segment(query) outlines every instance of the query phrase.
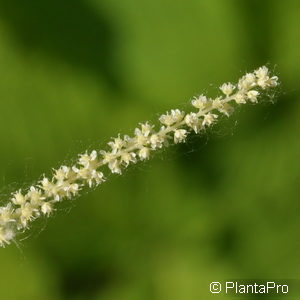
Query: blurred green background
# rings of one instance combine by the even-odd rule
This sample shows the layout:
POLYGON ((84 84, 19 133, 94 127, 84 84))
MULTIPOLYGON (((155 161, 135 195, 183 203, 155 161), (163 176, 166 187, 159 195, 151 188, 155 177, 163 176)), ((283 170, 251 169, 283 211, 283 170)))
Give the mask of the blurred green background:
POLYGON ((52 299, 163 300, 223 299, 222 295, 209 295, 209 282, 232 278, 300 278, 300 213, 299 190, 300 174, 299 151, 300 107, 299 103, 300 47, 300 2, 296 0, 276 1, 186 0, 72 0, 30 0, 26 1, 0 0, 0 173, 1 201, 5 202, 13 190, 27 186, 63 163, 68 163, 87 148, 101 149, 111 137, 120 133, 131 133, 138 122, 157 119, 158 114, 172 108, 182 107, 193 95, 204 92, 214 97, 221 83, 236 80, 244 73, 267 63, 280 77, 282 83, 276 104, 248 105, 206 135, 192 138, 187 145, 172 147, 148 162, 132 168, 123 176, 113 176, 99 188, 65 204, 49 219, 36 222, 17 244, 0 249, 0 299, 48 300, 52 299))

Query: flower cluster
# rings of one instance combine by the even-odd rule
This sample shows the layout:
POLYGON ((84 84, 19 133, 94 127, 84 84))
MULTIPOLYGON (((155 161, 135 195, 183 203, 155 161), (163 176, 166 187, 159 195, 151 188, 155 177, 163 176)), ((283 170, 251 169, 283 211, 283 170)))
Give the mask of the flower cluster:
POLYGON ((160 116, 159 120, 161 124, 158 130, 152 125, 147 122, 139 125, 134 131, 134 136, 119 136, 108 143, 109 150, 93 151, 89 153, 80 154, 76 163, 72 166, 62 166, 54 170, 51 178, 43 177, 36 186, 32 186, 25 192, 19 190, 13 193, 9 202, 4 206, 0 207, 0 246, 4 246, 14 240, 18 232, 28 229, 33 220, 44 215, 48 216, 54 211, 56 202, 72 198, 79 194, 80 190, 86 186, 91 187, 96 186, 105 181, 105 165, 110 172, 119 174, 132 163, 149 159, 153 151, 173 143, 183 143, 191 132, 199 133, 216 122, 220 113, 229 116, 233 111, 233 103, 240 104, 249 102, 256 103, 261 91, 278 86, 278 80, 276 76, 270 77, 268 68, 263 66, 252 73, 248 73, 241 78, 236 85, 227 82, 219 87, 223 95, 211 100, 203 95, 193 98, 191 104, 197 111, 186 113, 178 109, 172 110, 160 116))

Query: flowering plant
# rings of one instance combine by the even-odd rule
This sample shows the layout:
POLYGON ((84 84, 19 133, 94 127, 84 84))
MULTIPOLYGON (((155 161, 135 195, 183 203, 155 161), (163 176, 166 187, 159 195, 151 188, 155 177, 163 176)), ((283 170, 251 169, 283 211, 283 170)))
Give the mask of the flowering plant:
POLYGON ((259 68, 252 73, 248 73, 241 78, 236 85, 229 83, 225 83, 219 87, 223 95, 211 100, 203 95, 193 98, 191 102, 196 111, 187 113, 178 109, 172 110, 160 116, 159 121, 161 125, 158 130, 148 122, 142 123, 134 131, 134 135, 113 138, 108 144, 110 150, 94 150, 89 153, 80 154, 77 162, 72 166, 62 166, 53 171, 52 179, 45 177, 25 192, 19 190, 13 193, 11 198, 5 206, 0 207, 0 246, 4 246, 14 240, 17 234, 29 228, 31 221, 44 215, 49 216, 55 209, 55 204, 65 199, 69 199, 79 194, 80 190, 85 186, 90 187, 97 186, 105 181, 105 165, 111 173, 121 174, 123 169, 134 163, 148 159, 153 152, 172 143, 184 143, 191 132, 199 133, 214 124, 221 113, 228 116, 234 111, 233 104, 257 103, 261 91, 278 86, 278 76, 270 76, 268 68, 264 66, 259 68))

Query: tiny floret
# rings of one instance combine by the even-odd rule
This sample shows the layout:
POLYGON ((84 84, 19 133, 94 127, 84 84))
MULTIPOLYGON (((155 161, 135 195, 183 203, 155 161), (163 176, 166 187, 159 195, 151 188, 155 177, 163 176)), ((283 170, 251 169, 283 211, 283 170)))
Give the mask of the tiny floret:
POLYGON ((4 228, 0 226, 0 247, 5 247, 6 244, 10 244, 11 240, 13 240, 15 236, 15 232, 10 228, 4 228))
POLYGON ((232 84, 230 83, 224 83, 224 84, 220 86, 220 90, 224 93, 224 95, 228 96, 231 95, 235 88, 236 87, 232 84))
POLYGON ((141 160, 145 160, 149 158, 150 154, 150 149, 146 147, 141 148, 138 152, 138 155, 141 160))
POLYGON ((132 161, 132 163, 136 163, 137 162, 136 158, 136 154, 133 152, 128 152, 124 151, 121 155, 121 162, 127 167, 132 161))
POLYGON ((238 84, 238 88, 241 90, 246 90, 250 88, 252 88, 256 86, 256 78, 254 74, 252 73, 247 73, 246 75, 241 78, 238 84))
POLYGON ((114 139, 115 140, 108 143, 108 144, 112 149, 112 153, 115 154, 119 152, 126 144, 126 142, 119 137, 121 136, 118 136, 118 137, 114 139))
POLYGON ((174 142, 175 144, 184 142, 187 136, 188 131, 184 129, 178 129, 174 131, 174 142))
POLYGON ((52 203, 48 202, 44 202, 41 207, 41 210, 43 214, 48 216, 52 213, 53 209, 52 203))
POLYGON ((259 96, 259 92, 255 90, 251 90, 247 93, 247 97, 251 102, 256 103, 257 103, 257 97, 259 96))
POLYGON ((278 84, 278 78, 277 76, 269 77, 269 71, 267 67, 266 66, 262 66, 264 67, 261 67, 254 72, 257 78, 257 83, 261 88, 265 89, 271 87, 276 87, 278 84))
POLYGON ((261 67, 254 71, 254 72, 258 79, 265 79, 268 75, 269 71, 267 67, 265 66, 263 66, 261 67))
POLYGON ((153 130, 154 126, 149 124, 147 121, 146 123, 142 123, 140 124, 141 128, 140 130, 140 128, 136 128, 135 131, 135 135, 139 135, 139 134, 144 136, 147 137, 149 136, 152 131, 153 133, 153 130))
POLYGON ((54 171, 54 175, 53 177, 58 181, 62 181, 66 179, 67 179, 69 171, 70 171, 69 167, 65 166, 61 166, 59 169, 55 170, 54 171))
MULTIPOLYGON (((46 197, 53 197, 55 201, 60 201, 60 197, 61 199, 59 192, 59 184, 54 183, 51 179, 51 181, 46 177, 45 177, 40 181, 41 183, 41 185, 39 187, 43 190, 46 197)), ((53 179, 54 181, 54 178, 53 179)))
POLYGON ((29 192, 27 194, 28 200, 31 204, 33 207, 38 208, 41 206, 45 198, 43 195, 41 190, 36 188, 33 186, 31 186, 29 192))
POLYGON ((70 197, 77 195, 80 189, 80 185, 76 183, 72 183, 74 184, 65 184, 63 187, 63 191, 64 189, 65 194, 68 198, 72 198, 70 197))
POLYGON ((150 142, 152 149, 162 148, 161 147, 163 146, 164 138, 158 134, 152 134, 150 138, 150 142))
POLYGON ((11 222, 15 222, 15 218, 14 220, 13 215, 14 211, 13 210, 12 203, 8 203, 6 206, 2 207, 0 207, 0 226, 4 226, 11 222))
POLYGON ((94 150, 89 154, 87 153, 79 155, 79 159, 78 163, 83 166, 88 168, 89 167, 93 168, 97 166, 98 163, 97 158, 97 152, 98 151, 94 150))
POLYGON ((21 190, 18 191, 14 193, 13 194, 13 198, 11 200, 13 204, 18 205, 23 205, 26 201, 26 196, 21 193, 21 190))
POLYGON ((208 105, 209 107, 209 103, 210 103, 206 96, 205 96, 201 94, 200 96, 196 97, 193 98, 191 102, 191 103, 194 107, 199 109, 200 110, 205 109, 208 105))
POLYGON ((149 124, 147 122, 144 124, 140 124, 141 126, 141 128, 136 128, 134 132, 135 134, 135 139, 134 139, 137 146, 138 147, 143 146, 149 143, 149 139, 148 138, 153 131, 154 126, 149 124))
POLYGON ((219 98, 215 98, 217 99, 213 100, 213 107, 219 111, 219 112, 225 114, 228 118, 230 115, 234 110, 234 108, 229 104, 223 100, 219 98))
POLYGON ((38 210, 33 207, 30 203, 26 203, 16 210, 16 213, 19 217, 19 223, 20 227, 26 228, 28 224, 29 221, 31 221, 38 216, 38 210))
POLYGON ((206 113, 208 114, 205 114, 202 122, 202 126, 208 126, 212 125, 215 121, 217 119, 218 115, 210 113, 206 113))
POLYGON ((235 102, 238 104, 245 104, 246 102, 246 98, 245 94, 244 94, 240 92, 241 93, 237 93, 234 97, 235 102))
POLYGON ((201 127, 201 123, 197 114, 195 113, 190 113, 186 115, 185 120, 186 125, 191 128, 196 132, 197 134, 201 127))
POLYGON ((159 119, 159 121, 163 124, 167 126, 170 126, 182 120, 184 116, 184 112, 183 112, 178 109, 174 110, 171 110, 170 114, 168 111, 165 115, 162 115, 159 119))

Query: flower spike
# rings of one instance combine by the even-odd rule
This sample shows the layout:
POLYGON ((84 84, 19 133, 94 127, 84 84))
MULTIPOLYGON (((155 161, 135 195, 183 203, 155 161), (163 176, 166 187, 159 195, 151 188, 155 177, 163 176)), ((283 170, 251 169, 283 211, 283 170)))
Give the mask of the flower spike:
POLYGON ((276 87, 278 83, 278 76, 270 76, 268 68, 264 66, 243 76, 237 84, 225 83, 219 87, 223 95, 211 100, 204 95, 193 98, 190 104, 197 110, 187 113, 178 109, 174 109, 160 116, 158 121, 163 125, 156 131, 154 125, 145 122, 135 129, 132 137, 119 135, 108 143, 108 150, 95 150, 81 154, 74 166, 62 166, 54 170, 51 178, 44 177, 36 186, 32 186, 26 191, 19 190, 13 193, 11 198, 5 206, 0 207, 0 246, 4 247, 16 238, 17 234, 29 228, 31 222, 39 217, 48 216, 55 210, 55 204, 65 199, 69 199, 77 196, 82 188, 98 186, 105 181, 105 172, 109 172, 119 174, 132 163, 149 159, 153 152, 172 143, 184 143, 188 135, 193 132, 198 133, 213 125, 221 114, 228 116, 233 112, 233 105, 240 105, 248 102, 257 103, 262 91, 276 87))

